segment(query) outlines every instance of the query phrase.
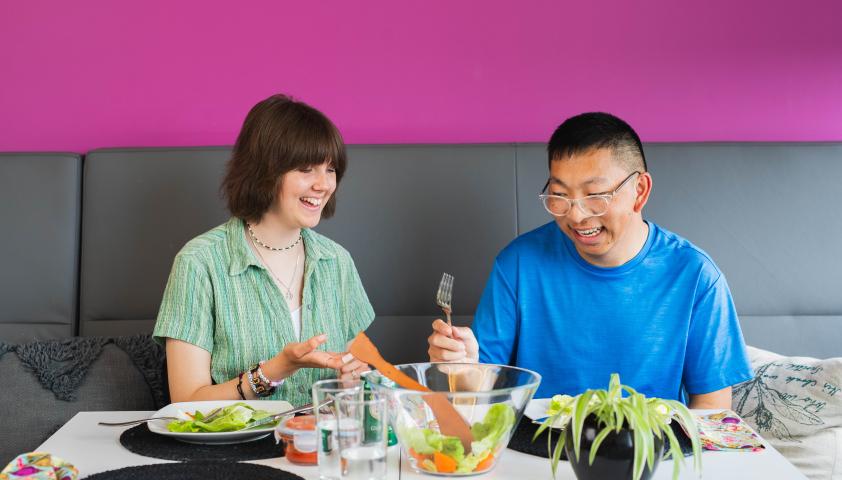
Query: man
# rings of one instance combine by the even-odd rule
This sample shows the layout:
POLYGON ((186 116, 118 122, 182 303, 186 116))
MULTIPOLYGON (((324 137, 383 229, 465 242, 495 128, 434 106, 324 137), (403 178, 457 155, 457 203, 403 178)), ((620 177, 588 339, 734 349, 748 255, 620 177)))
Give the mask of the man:
POLYGON ((653 186, 639 137, 625 121, 606 113, 586 113, 568 119, 558 127, 548 143, 549 179, 540 200, 556 220, 518 237, 498 255, 471 327, 451 327, 437 319, 428 342, 431 361, 480 361, 486 363, 512 364, 537 371, 544 377, 536 396, 545 398, 555 394, 578 394, 589 388, 606 388, 611 373, 618 372, 622 382, 647 395, 686 401, 693 408, 731 408, 731 386, 752 377, 734 304, 724 276, 707 254, 683 238, 643 219, 642 212, 653 186))

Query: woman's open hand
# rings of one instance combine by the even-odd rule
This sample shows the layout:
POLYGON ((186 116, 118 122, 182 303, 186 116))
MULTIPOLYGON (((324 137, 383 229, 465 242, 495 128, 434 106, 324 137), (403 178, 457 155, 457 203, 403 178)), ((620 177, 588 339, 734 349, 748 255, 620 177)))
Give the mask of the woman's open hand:
POLYGON ((327 335, 322 334, 313 337, 304 342, 299 342, 286 344, 281 352, 264 364, 263 368, 266 375, 273 380, 285 378, 291 376, 300 368, 328 368, 338 370, 343 367, 342 354, 334 352, 328 352, 317 349, 327 341, 327 335))
POLYGON ((287 344, 279 355, 283 356, 289 364, 299 368, 323 368, 340 369, 343 364, 340 353, 329 352, 318 350, 318 347, 325 343, 327 339, 327 335, 323 334, 311 338, 304 342, 287 344))

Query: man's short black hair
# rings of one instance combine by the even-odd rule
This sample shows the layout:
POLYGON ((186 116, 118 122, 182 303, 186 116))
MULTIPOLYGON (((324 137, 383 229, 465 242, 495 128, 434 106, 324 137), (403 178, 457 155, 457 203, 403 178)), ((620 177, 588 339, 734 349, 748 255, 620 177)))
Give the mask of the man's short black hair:
POLYGON ((630 125, 621 119, 608 113, 598 112, 588 112, 567 119, 555 130, 548 144, 548 162, 551 166, 552 161, 566 159, 574 155, 585 153, 593 149, 607 148, 613 152, 614 158, 631 171, 647 171, 647 166, 640 138, 630 125))

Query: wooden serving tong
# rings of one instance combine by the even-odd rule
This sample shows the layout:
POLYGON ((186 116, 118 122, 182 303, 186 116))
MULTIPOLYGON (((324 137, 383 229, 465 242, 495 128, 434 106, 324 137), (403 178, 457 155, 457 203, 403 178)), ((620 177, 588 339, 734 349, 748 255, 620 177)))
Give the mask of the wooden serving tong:
POLYGON ((448 400, 444 393, 432 391, 428 388, 397 369, 383 358, 376 347, 364 333, 360 332, 351 343, 349 351, 355 358, 371 365, 382 374, 403 388, 424 392, 431 392, 427 395, 423 395, 423 400, 431 409, 437 421, 442 434, 459 438, 466 452, 470 452, 473 438, 469 424, 448 400))

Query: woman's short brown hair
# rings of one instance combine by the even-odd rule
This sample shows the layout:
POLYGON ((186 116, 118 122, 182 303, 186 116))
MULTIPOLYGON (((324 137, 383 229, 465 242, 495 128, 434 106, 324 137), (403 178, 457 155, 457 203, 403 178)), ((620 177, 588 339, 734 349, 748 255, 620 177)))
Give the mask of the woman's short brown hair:
MULTIPOLYGON (((285 95, 276 94, 254 105, 246 117, 227 166, 221 189, 229 210, 233 216, 252 222, 257 222, 276 200, 282 176, 290 171, 330 162, 335 170, 337 186, 343 175, 346 167, 346 148, 337 127, 323 114, 305 103, 297 101, 285 95)), ((336 210, 336 192, 323 207, 322 217, 329 218, 336 210)))

